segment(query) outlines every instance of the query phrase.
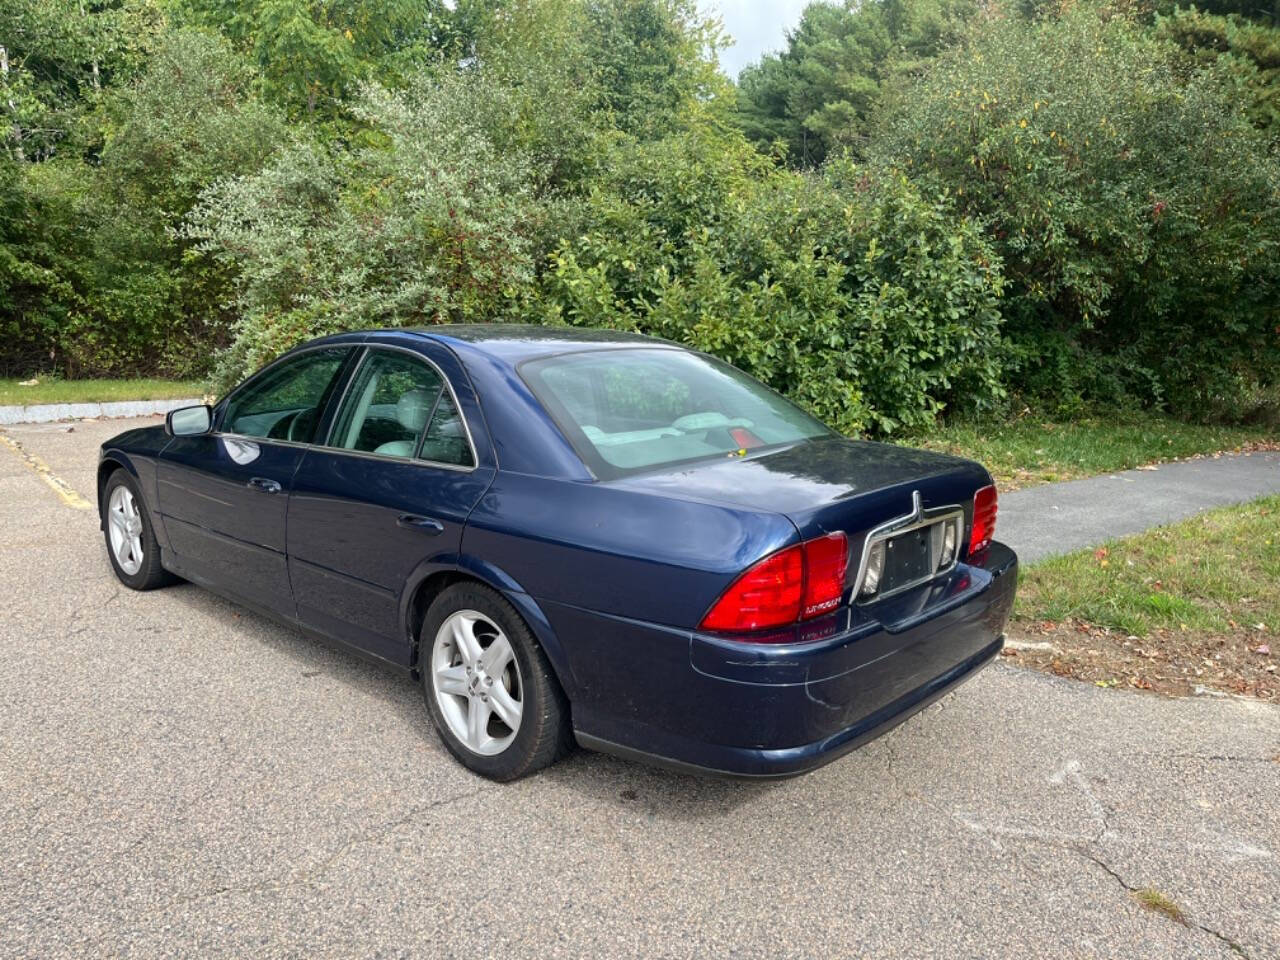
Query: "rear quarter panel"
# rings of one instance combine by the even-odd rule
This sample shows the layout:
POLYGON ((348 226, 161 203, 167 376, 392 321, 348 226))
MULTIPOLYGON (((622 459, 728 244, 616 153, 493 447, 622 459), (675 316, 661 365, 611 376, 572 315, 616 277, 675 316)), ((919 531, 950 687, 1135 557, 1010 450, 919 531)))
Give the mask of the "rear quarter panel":
POLYGON ((656 496, 595 484, 500 472, 469 518, 463 536, 461 565, 477 564, 475 572, 504 591, 540 635, 577 710, 589 710, 591 703, 620 691, 641 692, 689 670, 690 632, 729 583, 752 561, 797 540, 796 527, 783 516, 656 496))
POLYGON ((463 550, 495 564, 534 598, 608 614, 691 629, 735 576, 756 559, 797 540, 796 527, 782 515, 661 497, 594 484, 500 472, 467 521, 463 550))

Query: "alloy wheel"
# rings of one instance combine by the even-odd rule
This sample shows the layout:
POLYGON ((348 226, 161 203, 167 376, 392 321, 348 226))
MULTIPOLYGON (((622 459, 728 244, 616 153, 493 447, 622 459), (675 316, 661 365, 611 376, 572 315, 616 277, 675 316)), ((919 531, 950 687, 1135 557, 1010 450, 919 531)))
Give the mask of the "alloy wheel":
POLYGON ((524 707, 524 690, 519 665, 509 640, 493 622, 477 611, 468 609, 454 612, 440 626, 433 643, 430 665, 433 691, 441 713, 454 736, 470 751, 481 756, 495 756, 508 748, 519 731, 524 707))
POLYGON ((143 560, 143 551, 141 539, 143 530, 140 512, 132 492, 123 484, 112 490, 108 505, 108 524, 111 547, 117 564, 126 575, 133 576, 140 570, 143 560))

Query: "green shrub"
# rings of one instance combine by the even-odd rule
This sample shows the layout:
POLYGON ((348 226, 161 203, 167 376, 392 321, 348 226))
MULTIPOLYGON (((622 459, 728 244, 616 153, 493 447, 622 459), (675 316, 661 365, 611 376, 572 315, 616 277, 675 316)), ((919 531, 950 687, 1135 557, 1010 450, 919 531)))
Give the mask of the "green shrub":
POLYGON ((951 401, 980 406, 1001 396, 997 299, 1001 284, 998 260, 971 223, 956 217, 947 203, 928 199, 900 176, 874 177, 845 160, 831 165, 823 177, 776 170, 740 139, 692 132, 649 144, 621 147, 589 201, 586 231, 561 243, 539 293, 540 311, 552 321, 630 329, 669 338, 722 357, 773 385, 845 431, 869 428, 882 432, 929 422, 951 401))
POLYGON ((194 31, 172 31, 156 40, 145 70, 136 80, 100 94, 96 116, 101 138, 81 153, 70 148, 37 162, 0 161, 0 252, 0 294, 7 292, 15 310, 0 310, 0 323, 19 328, 5 340, 3 366, 15 372, 49 367, 72 376, 148 374, 199 376, 208 371, 212 354, 224 343, 228 320, 223 304, 229 297, 228 277, 222 268, 196 257, 175 232, 202 189, 218 178, 257 168, 285 135, 278 121, 252 97, 253 74, 232 55, 226 42, 194 31))
POLYGON ((1184 415, 1197 416, 1246 389, 1275 380, 1280 362, 1280 169, 1264 135, 1247 121, 1234 80, 1218 65, 1186 73, 1176 50, 1125 18, 1095 7, 1078 6, 1060 18, 1026 22, 994 16, 976 28, 969 43, 947 55, 892 108, 874 152, 881 163, 895 165, 913 179, 951 193, 962 211, 982 222, 1004 261, 1008 285, 1003 311, 1012 348, 1013 386, 1051 399, 1066 413, 1085 403, 1131 399, 1166 405, 1184 415))
POLYGON ((499 148, 497 115, 505 113, 508 128, 521 116, 518 94, 478 73, 422 78, 401 94, 370 87, 356 109, 370 130, 351 148, 298 145, 283 152, 256 176, 229 180, 207 193, 193 214, 185 234, 237 274, 239 312, 232 345, 217 371, 223 387, 304 338, 341 329, 493 318, 534 275, 534 239, 539 216, 533 197, 535 162, 521 150, 499 148))
POLYGON ((884 431, 929 422, 951 401, 981 404, 999 396, 999 265, 975 226, 897 176, 875 177, 843 161, 819 177, 779 170, 741 137, 701 118, 681 132, 648 142, 599 132, 575 113, 584 135, 555 155, 541 131, 549 121, 563 122, 562 105, 543 104, 540 85, 477 72, 421 76, 403 94, 369 88, 357 108, 367 130, 350 148, 295 145, 254 176, 228 180, 205 194, 185 233, 238 278, 239 319, 218 376, 223 387, 301 339, 341 329, 478 320, 568 323, 642 330, 715 353, 762 378, 842 428, 884 431), (555 174, 563 170, 591 171, 573 182, 555 174))

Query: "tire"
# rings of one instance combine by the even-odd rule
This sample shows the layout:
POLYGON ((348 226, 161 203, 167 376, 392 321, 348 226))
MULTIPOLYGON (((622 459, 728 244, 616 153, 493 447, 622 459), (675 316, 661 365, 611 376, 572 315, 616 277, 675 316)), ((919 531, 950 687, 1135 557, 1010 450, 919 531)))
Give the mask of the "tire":
POLYGON ((433 601, 423 621, 419 637, 419 671, 427 707, 440 739, 455 758, 472 771, 495 781, 513 781, 550 765, 570 751, 569 705, 545 656, 529 628, 508 601, 487 586, 469 582, 449 586, 433 601), (519 716, 514 728, 507 721, 519 716))
POLYGON ((177 578, 163 568, 160 561, 160 548, 155 536, 151 518, 136 482, 126 470, 118 469, 109 476, 103 492, 103 530, 108 556, 116 576, 126 587, 136 590, 150 590, 173 583, 177 578), (134 555, 140 550, 140 558, 134 555))

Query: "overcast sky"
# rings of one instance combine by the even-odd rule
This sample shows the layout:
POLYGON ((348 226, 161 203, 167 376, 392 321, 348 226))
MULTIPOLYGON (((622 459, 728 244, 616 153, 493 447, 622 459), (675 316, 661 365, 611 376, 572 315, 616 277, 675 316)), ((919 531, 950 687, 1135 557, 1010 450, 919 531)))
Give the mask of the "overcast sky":
POLYGON ((734 45, 721 53, 721 62, 728 75, 735 77, 742 67, 758 59, 762 53, 777 50, 785 46, 785 32, 795 26, 804 8, 811 0, 701 0, 701 5, 707 12, 719 15, 727 31, 735 41, 734 45))

